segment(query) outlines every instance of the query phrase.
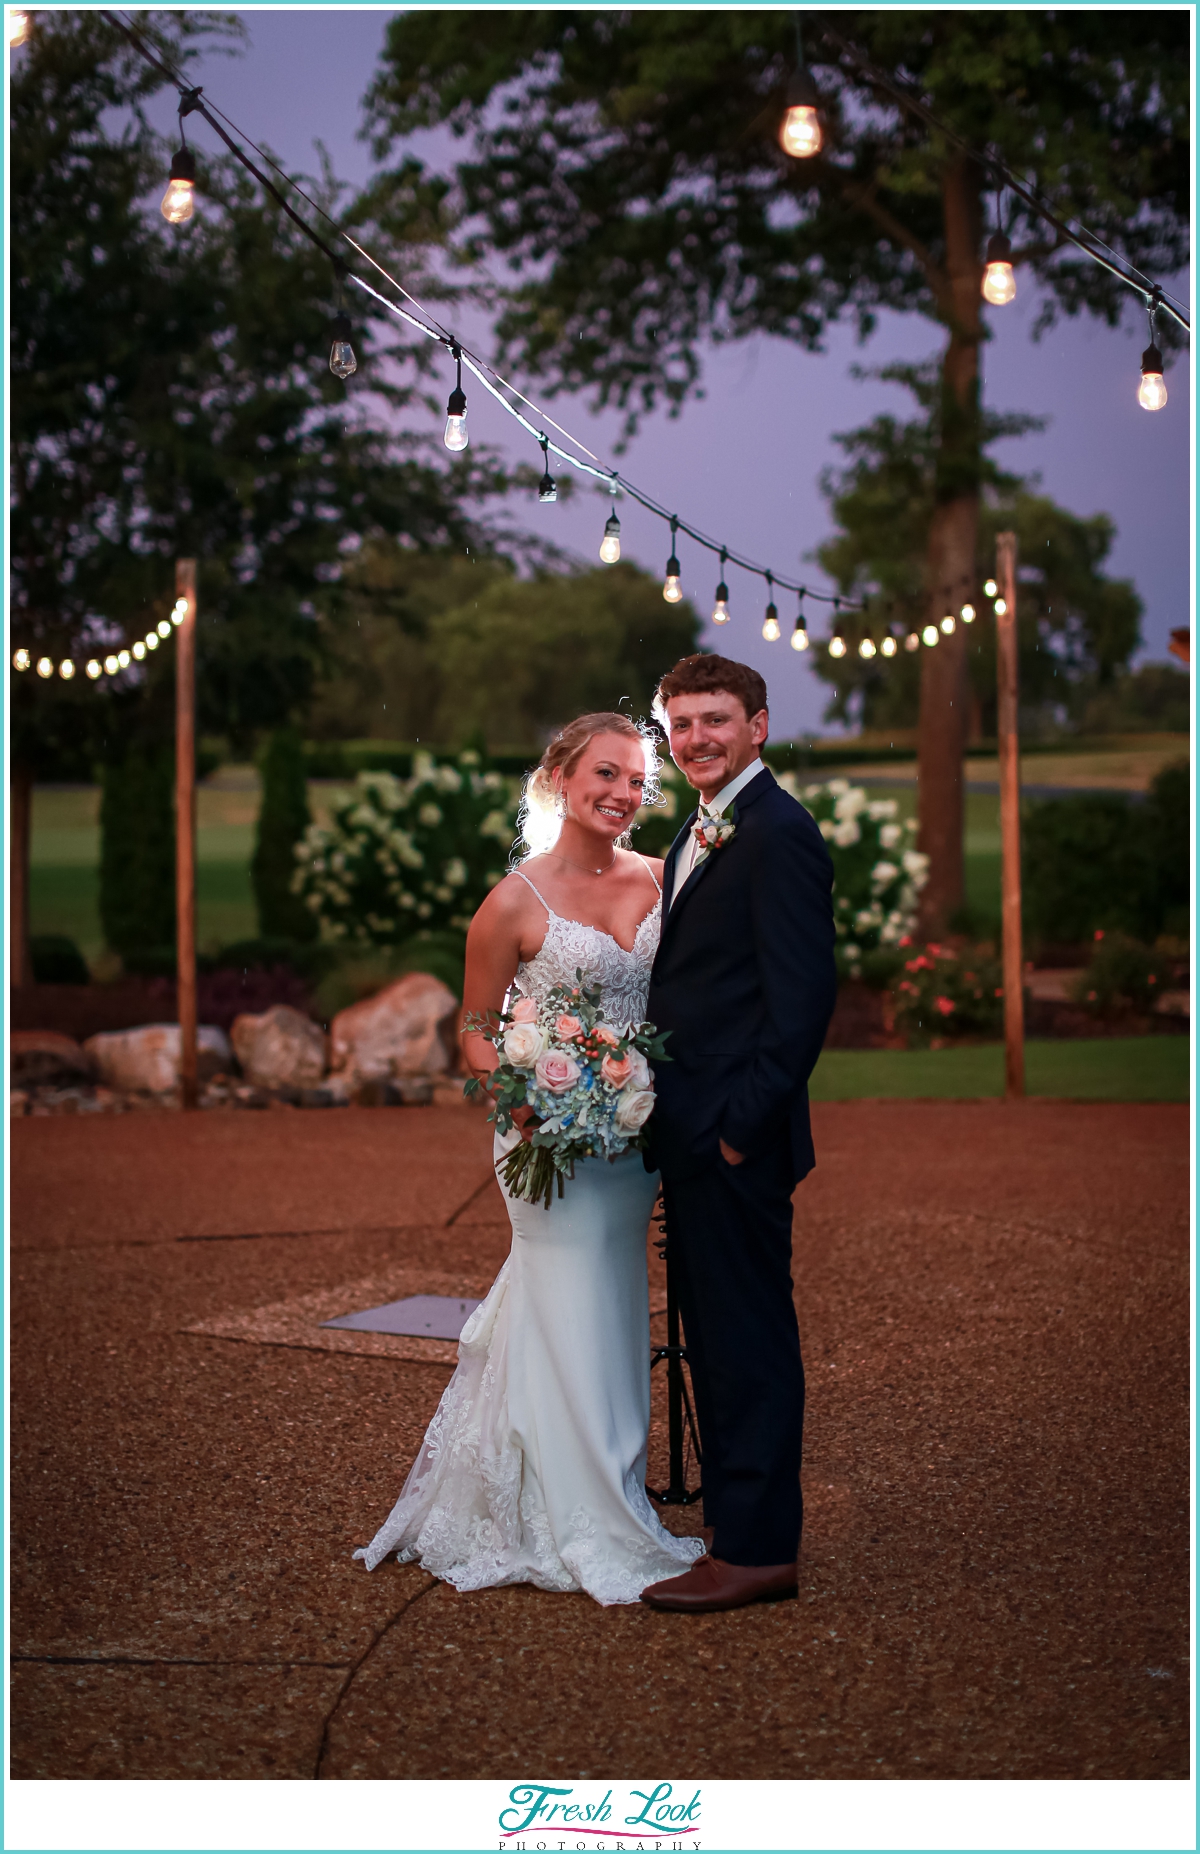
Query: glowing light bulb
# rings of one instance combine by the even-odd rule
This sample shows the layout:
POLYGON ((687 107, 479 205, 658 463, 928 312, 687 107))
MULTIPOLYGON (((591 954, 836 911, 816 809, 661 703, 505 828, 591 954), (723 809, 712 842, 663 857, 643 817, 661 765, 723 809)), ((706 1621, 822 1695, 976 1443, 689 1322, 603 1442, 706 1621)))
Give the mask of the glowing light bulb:
POLYGON ((116 655, 110 654, 104 660, 104 667, 106 674, 113 675, 118 672, 119 666, 116 655))
POLYGON ((447 404, 447 419, 444 436, 445 446, 454 453, 467 448, 468 436, 466 416, 467 402, 461 383, 461 357, 458 350, 453 349, 458 369, 456 385, 449 396, 447 404))
POLYGON ((846 641, 841 635, 836 633, 829 639, 828 652, 831 657, 839 659, 846 655, 847 648, 846 641))
POLYGON ((940 621, 940 628, 943 633, 948 636, 954 633, 956 626, 956 622, 954 616, 950 614, 946 614, 940 621))
POLYGON ((683 597, 680 564, 673 552, 667 563, 663 589, 663 597, 666 602, 674 604, 681 601, 683 597))
POLYGON ((6 13, 6 34, 9 47, 12 48, 24 43, 28 35, 29 19, 26 12, 14 9, 6 13))
POLYGON ((119 666, 123 669, 129 667, 131 660, 131 655, 129 649, 123 649, 117 653, 117 659, 119 666))
POLYGON ((798 617, 790 641, 792 649, 798 652, 806 651, 809 647, 809 638, 803 617, 798 617))
POLYGON ((781 634, 776 605, 772 602, 767 606, 762 629, 762 636, 767 641, 778 641, 781 634))
POLYGON ((880 648, 880 654, 888 658, 893 657, 897 652, 897 642, 895 637, 889 634, 881 641, 880 648))
POLYGON ((157 631, 152 631, 146 635, 145 643, 148 650, 156 650, 159 646, 159 639, 157 631))
POLYGON ((171 616, 171 623, 175 626, 182 624, 187 615, 187 609, 186 604, 181 607, 178 604, 173 610, 171 616))
POLYGON ((993 579, 987 579, 984 584, 984 592, 987 597, 992 598, 996 596, 998 589, 997 582, 993 579))
POLYGON ((13 655, 13 665, 20 672, 28 670, 31 664, 30 652, 24 648, 18 648, 13 655))
POLYGON ((1004 598, 997 598, 994 603, 994 611, 997 617, 1003 617, 1007 615, 1008 609, 1008 604, 1004 598))
POLYGON ((59 666, 59 673, 61 678, 66 681, 71 680, 75 674, 75 666, 72 660, 66 659, 61 662, 59 666))
POLYGON ((358 363, 352 344, 352 333, 349 319, 344 312, 336 314, 332 327, 332 342, 329 359, 329 370, 340 379, 346 379, 357 371, 358 363))
POLYGON ((171 634, 171 625, 167 620, 161 620, 157 626, 157 632, 159 636, 164 639, 168 638, 171 634))
POLYGON ((713 624, 721 625, 729 622, 731 617, 728 607, 728 589, 726 583, 722 580, 717 586, 712 617, 713 624))
POLYGON ((791 77, 786 102, 786 110, 779 132, 779 142, 784 152, 793 158, 802 159, 814 157, 821 149, 823 137, 819 114, 819 98, 809 71, 801 64, 791 77))
POLYGON ((970 624, 975 621, 976 613, 975 607, 970 603, 965 603, 961 609, 961 617, 964 623, 970 624))
POLYGON ((53 675, 54 666, 52 660, 48 657, 40 657, 36 666, 38 675, 43 679, 47 679, 53 675))
POLYGON ((1162 371, 1162 357, 1156 345, 1152 344, 1143 353, 1141 364, 1141 378, 1137 395, 1139 404, 1146 410, 1154 411, 1161 409, 1167 404, 1168 394, 1162 371))
POLYGON ((989 240, 985 260, 985 268, 982 283, 982 294, 985 300, 996 306, 1003 306, 1014 300, 1016 293, 1016 283, 1011 258, 1011 248, 1008 238, 1001 232, 996 232, 989 240))
POLYGON ((911 652, 918 650, 920 646, 921 639, 919 633, 914 631, 907 634, 905 638, 905 647, 906 651, 911 652))
POLYGON ((877 654, 875 642, 869 637, 865 637, 860 640, 859 649, 860 656, 864 659, 871 659, 877 654))
POLYGON ((924 643, 930 647, 935 646, 939 641, 939 633, 937 627, 931 623, 925 626, 921 634, 924 643))
POLYGON ((172 159, 168 185, 161 203, 162 216, 171 224, 181 224, 190 220, 194 213, 195 173, 195 162, 193 153, 187 148, 180 148, 172 159))
POLYGON ((139 640, 132 645, 132 656, 139 662, 145 658, 146 654, 146 647, 144 643, 139 640))
POLYGON ((600 560, 607 564, 613 564, 619 561, 621 552, 620 536, 621 526, 614 509, 605 525, 604 534, 599 551, 600 560))
POLYGON ((102 673, 102 666, 97 659, 89 659, 85 667, 85 672, 89 679, 94 680, 98 679, 102 673))

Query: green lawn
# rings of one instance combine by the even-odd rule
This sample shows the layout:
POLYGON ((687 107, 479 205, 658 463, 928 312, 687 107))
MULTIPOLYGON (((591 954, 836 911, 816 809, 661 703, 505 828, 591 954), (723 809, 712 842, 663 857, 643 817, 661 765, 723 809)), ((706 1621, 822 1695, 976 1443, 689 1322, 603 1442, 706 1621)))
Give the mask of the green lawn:
MULTIPOLYGON (((1188 1101, 1190 1080, 1190 1038, 1182 1035, 1030 1041, 1026 1047, 1026 1085, 1028 1095, 1080 1100, 1145 1101, 1188 1101)), ((810 1085, 811 1099, 821 1101, 873 1098, 916 1099, 976 1099, 1003 1095, 1004 1051, 1000 1043, 939 1050, 893 1051, 830 1050, 821 1056, 810 1085)))

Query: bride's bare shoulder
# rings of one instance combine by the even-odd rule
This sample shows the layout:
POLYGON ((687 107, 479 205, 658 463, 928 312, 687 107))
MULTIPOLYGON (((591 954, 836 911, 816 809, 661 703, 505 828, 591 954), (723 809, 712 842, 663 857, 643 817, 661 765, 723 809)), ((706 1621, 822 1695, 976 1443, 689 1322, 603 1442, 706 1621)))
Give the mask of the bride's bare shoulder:
POLYGON ((665 859, 644 854, 640 852, 630 852, 636 857, 637 861, 646 866, 660 885, 665 864, 665 859))
POLYGON ((539 903, 528 881, 515 871, 507 874, 491 889, 478 909, 475 918, 493 926, 506 922, 521 922, 530 911, 539 909, 539 903))

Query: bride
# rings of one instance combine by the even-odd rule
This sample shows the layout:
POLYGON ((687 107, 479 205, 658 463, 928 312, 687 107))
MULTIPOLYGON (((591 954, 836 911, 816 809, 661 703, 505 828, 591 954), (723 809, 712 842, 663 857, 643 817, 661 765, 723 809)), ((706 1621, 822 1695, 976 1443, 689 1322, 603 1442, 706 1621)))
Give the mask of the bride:
MULTIPOLYGON (((661 1527, 644 1488, 649 1417, 649 1333, 646 1231, 658 1183, 636 1149, 613 1161, 586 1158, 549 1208, 505 1197, 514 1236, 510 1253, 491 1290, 462 1330, 458 1364, 391 1515, 360 1556, 371 1570, 392 1551, 462 1590, 525 1582, 550 1591, 585 1591, 602 1604, 633 1603, 647 1585, 680 1572, 705 1551, 701 1539, 674 1537, 661 1527)), ((552 740, 527 786, 523 824, 527 860, 493 889, 474 918, 467 941, 464 1016, 498 1013, 510 989, 541 1002, 556 983, 574 982, 577 969, 601 988, 604 1019, 621 1030, 644 1019, 651 964, 659 941, 662 864, 621 847, 657 766, 652 748, 629 718, 594 713, 574 720, 552 740)), ((479 1033, 464 1032, 463 1049, 474 1074, 485 1078, 497 1065, 496 1049, 479 1033)), ((528 1130, 529 1109, 521 1109, 516 1129, 494 1143, 497 1162, 528 1130)))

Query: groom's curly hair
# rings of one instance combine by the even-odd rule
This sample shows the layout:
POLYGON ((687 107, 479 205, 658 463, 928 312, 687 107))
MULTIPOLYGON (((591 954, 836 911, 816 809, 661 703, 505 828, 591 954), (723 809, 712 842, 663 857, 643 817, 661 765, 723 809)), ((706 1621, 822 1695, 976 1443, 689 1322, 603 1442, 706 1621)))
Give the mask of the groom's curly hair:
POLYGON ((747 665, 710 653, 697 653, 682 659, 660 679, 654 699, 654 713, 665 725, 667 700, 685 694, 721 691, 734 696, 742 703, 747 720, 768 707, 766 682, 759 673, 747 665))

